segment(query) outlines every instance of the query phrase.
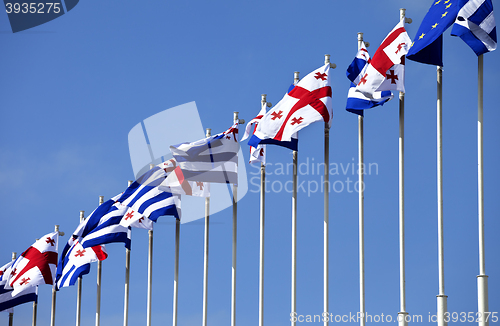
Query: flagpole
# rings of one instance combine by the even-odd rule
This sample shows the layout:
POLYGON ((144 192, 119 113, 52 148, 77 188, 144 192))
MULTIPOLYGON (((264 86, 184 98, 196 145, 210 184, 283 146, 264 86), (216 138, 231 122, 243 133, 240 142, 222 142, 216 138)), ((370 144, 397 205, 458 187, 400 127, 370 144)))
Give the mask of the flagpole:
MULTIPOLYGON (((232 273, 231 310, 231 326, 236 326, 236 272, 237 250, 237 203, 238 199, 237 192, 237 184, 233 184, 233 200, 232 204, 233 212, 232 240, 232 273)), ((238 114, 240 113, 235 111, 233 114, 233 123, 243 124, 245 120, 239 119, 238 114)), ((236 139, 236 134, 234 136, 236 139)))
MULTIPOLYGON (((76 326, 80 326, 81 318, 81 308, 82 288, 82 276, 79 276, 77 282, 77 302, 76 321, 76 326)), ((81 209, 79 217, 80 223, 85 219, 84 216, 84 211, 82 210, 81 209)))
MULTIPOLYGON (((360 303, 360 312, 362 317, 360 320, 360 326, 364 326, 366 321, 365 314, 366 310, 365 305, 365 274, 364 251, 364 119, 363 115, 358 115, 358 165, 359 199, 359 265, 360 303)), ((363 33, 358 33, 358 51, 362 47, 363 39, 363 33)))
MULTIPOLYGON (((291 299, 291 313, 296 313, 296 252, 297 218, 297 169, 298 153, 295 149, 292 154, 293 156, 293 174, 292 207, 292 262, 291 299)), ((299 82, 299 73, 297 70, 294 74, 294 86, 299 82)), ((296 322, 292 318, 291 325, 296 326, 296 322)))
MULTIPOLYGON (((96 305, 96 316, 95 325, 98 326, 100 325, 100 314, 101 294, 101 287, 102 267, 102 261, 98 259, 97 266, 97 284, 96 305)), ((99 196, 99 207, 104 201, 104 197, 103 196, 99 196)))
MULTIPOLYGON (((324 201, 324 305, 323 310, 328 316, 329 308, 329 236, 329 138, 330 136, 329 132, 330 128, 328 122, 325 122, 324 127, 324 181, 323 185, 324 201)), ((325 64, 329 64, 331 68, 335 69, 336 65, 330 62, 330 55, 326 53, 325 58, 325 64)), ((324 326, 328 326, 329 322, 329 318, 324 318, 324 326)))
POLYGON ((483 155, 483 70, 483 54, 478 57, 478 215, 479 237, 479 267, 480 271, 477 277, 478 295, 478 311, 480 314, 480 326, 489 326, 489 321, 486 321, 486 313, 489 312, 488 293, 488 277, 485 271, 485 255, 484 232, 484 200, 483 155))
MULTIPOLYGON (((128 320, 129 300, 129 295, 130 273, 130 258, 131 250, 128 248, 126 248, 126 252, 125 273, 125 284, 124 305, 124 326, 128 326, 128 320)), ((132 180, 128 180, 128 186, 130 186, 133 182, 132 180)))
MULTIPOLYGON (((149 230, 148 231, 148 240, 149 238, 148 245, 148 281, 147 296, 148 294, 147 301, 147 326, 151 326, 151 321, 152 299, 152 284, 153 262, 153 229, 149 230)), ((154 168, 154 164, 150 164, 150 170, 154 168)), ((153 224, 151 227, 153 228, 153 224)))
POLYGON ((443 220, 443 165, 442 120, 442 67, 438 66, 437 69, 437 176, 438 198, 438 257, 439 279, 439 293, 437 296, 437 306, 438 326, 445 326, 448 324, 445 320, 445 314, 447 311, 447 296, 445 295, 444 276, 444 243, 443 220))
MULTIPOLYGON (((264 326, 264 254, 265 216, 265 173, 265 164, 261 162, 261 172, 260 195, 260 238, 259 261, 259 326, 264 326)), ((269 107, 273 105, 266 100, 267 94, 261 94, 261 104, 269 107)))
MULTIPOLYGON (((52 287, 52 294, 51 313, 51 326, 54 326, 55 324, 56 303, 56 295, 55 282, 52 283, 54 283, 52 287)), ((59 229, 59 225, 55 225, 55 227, 54 232, 58 232, 58 236, 57 238, 58 240, 59 236, 64 236, 64 232, 60 232, 59 229)), ((58 253, 58 241, 57 239, 56 246, 56 250, 58 253)))
MULTIPOLYGON (((207 325, 207 313, 208 291, 208 265, 209 243, 209 217, 210 197, 205 197, 205 221, 204 244, 204 265, 203 288, 203 320, 202 325, 205 326, 207 325)), ((211 137, 211 129, 207 127, 206 132, 206 137, 211 137)))
MULTIPOLYGON (((33 302, 32 319, 32 326, 36 326, 37 320, 37 302, 35 301, 33 302)), ((37 291, 37 296, 38 294, 38 289, 37 291)))
MULTIPOLYGON (((9 326, 13 326, 14 311, 12 307, 12 312, 9 312, 9 326)), ((12 261, 15 261, 16 259, 17 254, 16 252, 12 252, 12 261)))
POLYGON ((178 287, 179 265, 179 256, 180 234, 180 220, 176 218, 175 239, 175 251, 174 274, 174 284, 173 307, 173 326, 177 326, 178 306, 178 287))

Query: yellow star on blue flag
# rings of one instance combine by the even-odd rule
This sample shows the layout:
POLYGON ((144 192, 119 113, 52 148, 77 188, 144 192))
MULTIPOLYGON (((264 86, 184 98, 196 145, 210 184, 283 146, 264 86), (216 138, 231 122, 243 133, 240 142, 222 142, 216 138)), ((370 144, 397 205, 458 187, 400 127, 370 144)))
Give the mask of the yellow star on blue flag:
POLYGON ((422 22, 414 40, 414 44, 410 49, 406 57, 411 60, 432 65, 443 66, 442 57, 442 33, 454 23, 457 16, 459 8, 458 4, 458 0, 451 0, 445 1, 437 0, 433 0, 431 7, 422 22))

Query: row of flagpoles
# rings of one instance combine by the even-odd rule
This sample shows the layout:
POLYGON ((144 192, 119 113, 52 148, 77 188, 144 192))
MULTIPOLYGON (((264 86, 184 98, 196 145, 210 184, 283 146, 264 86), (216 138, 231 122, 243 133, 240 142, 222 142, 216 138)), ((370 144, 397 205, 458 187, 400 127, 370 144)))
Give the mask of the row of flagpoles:
MULTIPOLYGON (((237 153, 240 147, 236 137, 238 124, 242 123, 236 111, 233 117, 234 126, 225 132, 212 136, 208 128, 205 140, 171 147, 175 159, 157 166, 151 165, 150 170, 134 182, 130 182, 125 192, 106 202, 100 197, 98 208, 86 219, 80 214, 80 224, 63 251, 54 283, 54 262, 46 261, 50 273, 45 274, 45 267, 37 265, 41 273, 33 274, 29 257, 38 251, 47 257, 57 253, 59 230, 43 237, 19 257, 3 267, 0 280, 13 296, 26 293, 38 284, 53 284, 51 316, 51 326, 55 326, 56 290, 78 282, 76 326, 80 325, 82 277, 90 268, 90 262, 97 261, 97 299, 95 324, 100 326, 100 306, 102 261, 106 255, 103 244, 122 241, 126 248, 124 312, 124 326, 128 325, 131 226, 148 229, 148 269, 147 326, 151 326, 153 247, 153 224, 160 215, 176 216, 173 309, 173 325, 177 325, 179 255, 180 233, 180 195, 194 195, 194 188, 189 182, 205 183, 216 182, 232 184, 232 214, 231 326, 236 326, 237 189, 234 173, 227 165, 233 158, 219 162, 212 158, 218 154, 237 153), (72 252, 75 257, 83 257, 87 249, 96 255, 92 260, 75 268, 80 272, 74 280, 74 269, 65 273, 72 252), (208 152, 212 165, 222 166, 223 178, 215 180, 212 174, 215 170, 204 170, 201 157, 208 152), (200 178, 200 170, 207 175, 200 178)), ((399 325, 407 325, 405 282, 404 201, 404 58, 437 65, 437 155, 439 287, 437 297, 438 325, 446 325, 447 300, 444 285, 442 114, 442 46, 442 33, 456 20, 472 18, 480 6, 492 9, 487 14, 493 16, 491 0, 467 0, 460 8, 449 1, 436 0, 421 25, 413 44, 406 33, 405 24, 411 22, 405 15, 405 9, 400 9, 400 22, 384 40, 372 59, 368 55, 362 33, 358 33, 358 54, 348 70, 348 76, 353 83, 349 92, 347 110, 358 115, 359 207, 359 259, 360 313, 365 314, 364 243, 364 194, 363 190, 364 144, 364 120, 363 111, 383 104, 392 98, 391 90, 399 90, 399 241, 400 263, 400 298, 399 325), (433 19, 445 18, 448 9, 455 11, 455 17, 447 18, 446 27, 436 32, 438 23, 432 25, 433 19), (428 33, 433 39, 420 44, 428 33), (421 57, 429 48, 433 51, 430 59, 428 53, 421 57)), ((263 94, 261 101, 261 113, 248 124, 243 141, 250 135, 251 163, 261 163, 259 273, 259 325, 264 326, 264 247, 265 213, 265 144, 284 146, 293 151, 292 231, 291 312, 296 312, 297 195, 298 131, 310 124, 319 121, 324 121, 324 213, 323 310, 329 312, 328 280, 329 210, 329 130, 332 122, 331 93, 329 73, 335 66, 327 55, 323 66, 299 80, 299 73, 295 72, 293 84, 280 102, 268 111, 271 105, 263 94), (255 130, 250 134, 252 124, 255 130)), ((478 278, 478 311, 483 316, 488 312, 487 279, 485 272, 484 239, 482 107, 483 54, 494 49, 490 44, 483 53, 471 44, 471 37, 454 28, 453 33, 463 38, 478 55, 478 203, 480 274, 478 278)), ((205 194, 205 212, 203 298, 202 325, 207 326, 210 196, 205 194)), ((33 301, 33 325, 36 325, 36 298, 31 291, 27 302, 33 301)), ((469 31, 482 40, 471 22, 469 31)), ((360 318, 360 325, 365 325, 365 318, 360 318)), ((479 325, 489 325, 483 318, 479 325)))

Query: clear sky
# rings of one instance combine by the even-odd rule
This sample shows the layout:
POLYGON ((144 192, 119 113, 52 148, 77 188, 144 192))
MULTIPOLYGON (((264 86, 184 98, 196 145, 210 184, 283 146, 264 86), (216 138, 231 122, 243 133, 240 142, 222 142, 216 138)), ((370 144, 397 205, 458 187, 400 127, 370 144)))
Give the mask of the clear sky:
MULTIPOLYGON (((334 117, 330 141, 330 161, 340 169, 330 177, 338 186, 330 195, 330 313, 343 315, 359 311, 358 255, 358 195, 351 187, 357 176, 351 165, 357 161, 357 117, 344 110, 349 83, 344 73, 357 51, 357 32, 363 32, 372 55, 385 36, 399 22, 399 8, 405 8, 413 23, 406 26, 412 40, 432 1, 387 0, 317 1, 151 1, 144 2, 122 1, 81 1, 72 11, 48 23, 20 33, 12 34, 6 13, 0 13, 0 107, 2 127, 0 131, 0 196, 2 209, 0 239, 0 266, 9 261, 13 250, 20 253, 58 224, 66 234, 60 241, 60 249, 78 224, 80 209, 87 215, 97 206, 100 194, 107 199, 126 189, 127 181, 134 178, 128 147, 128 133, 138 122, 169 108, 195 100, 203 126, 219 133, 230 127, 234 110, 248 121, 259 112, 261 94, 268 93, 268 101, 278 103, 293 80, 294 70, 303 76, 322 65, 327 52, 338 68, 331 71, 334 117)), ((452 37, 445 31, 443 84, 445 285, 449 312, 477 312, 478 239, 477 212, 477 57, 460 38, 452 37)), ((407 312, 428 319, 429 312, 435 315, 438 290, 436 150, 436 67, 406 61, 405 161, 406 263, 407 312)), ((399 306, 398 188, 398 101, 394 100, 365 114, 365 161, 374 167, 365 179, 366 307, 369 314, 396 316, 399 306)), ((265 325, 289 325, 291 246, 291 194, 277 187, 291 179, 291 175, 279 175, 279 165, 291 162, 291 152, 281 148, 268 148, 268 180, 276 186, 267 196, 266 226, 265 325)), ((500 311, 499 210, 498 202, 500 122, 497 98, 500 73, 500 51, 484 55, 484 134, 486 273, 489 277, 490 311, 500 311)), ((306 184, 298 199, 298 247, 297 312, 302 315, 323 313, 323 194, 307 192, 307 182, 321 180, 311 170, 298 178, 306 184)), ((259 196, 251 180, 259 170, 249 165, 249 193, 239 202, 238 233, 237 321, 240 326, 255 326, 258 322, 259 196)), ((231 209, 213 214, 210 242, 208 322, 212 325, 228 325, 230 320, 231 268, 231 209)), ((179 326, 202 324, 203 221, 182 225, 180 269, 179 326)), ((155 228, 152 324, 170 324, 172 316, 174 225, 172 217, 161 217, 155 228)), ((122 244, 107 245, 110 257, 103 264, 102 325, 122 325, 125 253, 122 244)), ((146 323, 147 231, 133 230, 129 326, 146 323)), ((322 122, 300 132, 299 163, 317 164, 323 160, 322 122)), ((69 325, 75 321, 76 287, 59 290, 57 300, 57 325, 69 325)), ((91 325, 95 317, 96 265, 83 279, 83 324, 91 325)), ((38 325, 50 325, 50 286, 40 286, 38 325)), ((15 309, 15 325, 25 325, 32 319, 30 303, 15 309)), ((7 313, 1 312, 0 324, 7 324, 7 313)))

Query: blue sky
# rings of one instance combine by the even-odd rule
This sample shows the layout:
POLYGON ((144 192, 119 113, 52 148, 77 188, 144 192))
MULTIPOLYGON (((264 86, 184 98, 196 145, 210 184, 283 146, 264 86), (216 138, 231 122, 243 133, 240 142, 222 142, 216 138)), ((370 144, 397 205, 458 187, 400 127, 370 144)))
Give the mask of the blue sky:
MULTIPOLYGON (((67 235, 61 238, 60 249, 78 223, 80 209, 89 214, 97 205, 100 194, 107 199, 126 189, 127 181, 134 178, 128 148, 128 133, 138 122, 169 108, 195 100, 203 126, 219 133, 231 125, 233 110, 248 121, 260 111, 260 94, 267 93, 269 102, 277 103, 293 80, 293 71, 301 71, 301 77, 322 65, 327 52, 338 68, 331 72, 334 116, 330 142, 330 162, 345 167, 357 161, 357 118, 344 110, 349 83, 344 73, 357 51, 357 32, 363 32, 371 55, 399 19, 399 8, 405 8, 413 23, 405 27, 412 39, 432 2, 403 0, 203 2, 155 1, 145 2, 80 2, 71 12, 49 23, 12 35, 6 13, 0 13, 0 90, 0 109, 3 126, 0 130, 0 196, 3 210, 0 243, 1 264, 8 262, 13 251, 20 253, 58 224, 67 235)), ((447 30, 444 40, 443 114, 444 142, 445 283, 449 312, 473 312, 477 310, 476 276, 478 268, 477 191, 477 58, 463 40, 450 36, 447 30)), ((438 290, 437 252, 436 119, 436 67, 406 61, 405 179, 407 312, 425 317, 435 313, 438 290)), ((365 161, 379 168, 365 178, 366 307, 369 314, 397 315, 399 305, 398 190, 398 102, 394 100, 365 114, 365 161)), ((500 52, 485 54, 484 105, 486 272, 489 277, 490 311, 500 311, 500 264, 497 253, 500 248, 497 190, 500 133, 497 127, 500 116, 496 99, 500 69, 500 52)), ((341 315, 358 312, 358 193, 345 190, 330 194, 330 312, 341 315)), ((291 205, 290 193, 283 191, 267 194, 266 236, 265 325, 286 325, 290 323, 291 205)), ((298 193, 298 270, 297 309, 299 314, 319 314, 323 311, 322 270, 323 194, 298 193)), ((259 235, 258 194, 250 181, 248 194, 239 202, 238 235, 237 325, 256 325, 258 321, 258 253, 259 235)), ((214 214, 211 220, 208 321, 215 326, 230 323, 231 209, 214 214)), ((203 222, 183 224, 181 238, 179 325, 200 325, 202 312, 203 222)), ((153 324, 170 323, 172 316, 174 225, 172 217, 162 217, 155 229, 154 259, 153 324)), ((102 325, 122 325, 125 251, 121 245, 109 245, 103 273, 102 325)), ((132 255, 130 325, 144 324, 146 318, 147 232, 133 230, 132 255)), ((299 163, 323 161, 322 124, 316 124, 300 132, 299 163)), ((75 321, 76 287, 58 291, 57 324, 75 321)), ((83 324, 92 324, 95 317, 96 267, 84 279, 83 324)), ((277 163, 291 163, 291 154, 287 149, 273 148, 268 150, 269 182, 285 183, 292 175, 276 175, 277 163)), ((39 325, 50 324, 50 286, 39 287, 39 325)), ((30 304, 15 309, 15 324, 27 324, 31 317, 30 304)), ((341 170, 330 179, 345 185, 358 178, 355 172, 341 170)), ((300 176, 303 181, 320 180, 318 175, 300 176)), ((248 165, 249 178, 255 177, 256 168, 248 165)), ((8 316, 2 311, 0 318, 5 324, 8 316)))

